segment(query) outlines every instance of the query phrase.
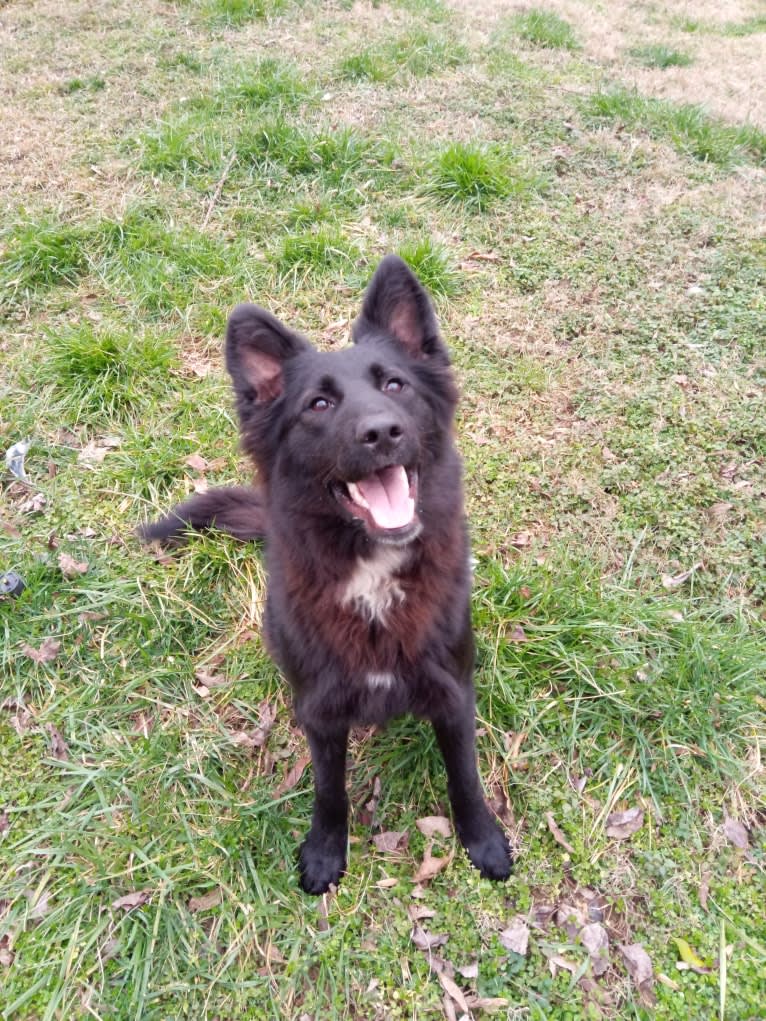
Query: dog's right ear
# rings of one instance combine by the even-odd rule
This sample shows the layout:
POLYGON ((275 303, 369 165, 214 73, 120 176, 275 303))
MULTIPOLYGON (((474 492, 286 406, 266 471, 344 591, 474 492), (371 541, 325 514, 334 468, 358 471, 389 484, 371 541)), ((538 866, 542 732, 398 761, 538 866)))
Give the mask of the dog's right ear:
POLYGON ((227 324, 225 352, 226 367, 231 377, 241 413, 251 405, 270 403, 281 394, 283 389, 283 368, 285 361, 304 351, 312 350, 310 343, 299 334, 286 327, 280 320, 264 309, 252 304, 239 304, 232 313, 227 324))

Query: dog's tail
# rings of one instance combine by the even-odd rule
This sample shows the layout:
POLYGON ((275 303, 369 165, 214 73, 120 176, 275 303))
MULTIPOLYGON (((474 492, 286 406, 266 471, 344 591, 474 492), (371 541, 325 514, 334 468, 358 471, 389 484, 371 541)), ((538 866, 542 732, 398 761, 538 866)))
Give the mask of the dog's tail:
POLYGON ((262 490, 250 487, 228 487, 215 489, 195 495, 175 507, 162 519, 139 526, 138 536, 145 542, 157 541, 165 545, 179 545, 186 541, 186 532, 212 529, 223 531, 243 541, 264 538, 267 527, 267 519, 262 490))

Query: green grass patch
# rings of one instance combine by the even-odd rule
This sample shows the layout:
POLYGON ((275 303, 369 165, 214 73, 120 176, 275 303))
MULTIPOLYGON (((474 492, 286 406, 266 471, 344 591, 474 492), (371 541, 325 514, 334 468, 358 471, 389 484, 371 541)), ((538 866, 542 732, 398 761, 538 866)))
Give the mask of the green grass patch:
POLYGON ((58 285, 72 285, 88 269, 87 236, 80 226, 62 222, 48 215, 37 219, 24 218, 0 233, 0 308, 27 302, 40 292, 58 285))
POLYGON ((534 190, 534 184, 530 179, 519 174, 515 161, 503 147, 466 143, 453 143, 440 152, 433 160, 429 167, 423 189, 426 194, 433 195, 450 204, 459 204, 478 212, 486 210, 494 201, 513 195, 523 195, 534 190))
POLYGON ((444 246, 428 238, 399 246, 398 254, 407 263, 430 293, 437 298, 449 296, 458 288, 459 276, 449 255, 444 246))
POLYGON ((46 356, 41 366, 36 370, 35 381, 52 384, 57 395, 56 406, 63 410, 68 422, 75 425, 85 422, 99 422, 109 425, 113 420, 129 416, 158 399, 168 386, 168 371, 175 361, 175 351, 168 339, 157 334, 132 332, 104 326, 95 328, 86 323, 78 326, 49 330, 46 339, 46 356))
POLYGON ((690 66, 693 62, 693 58, 687 53, 662 44, 635 47, 629 50, 629 55, 643 66, 653 68, 666 69, 670 67, 683 67, 690 66))
POLYGON ((301 233, 289 233, 282 239, 276 258, 276 265, 283 279, 289 278, 296 287, 310 276, 319 275, 353 265, 359 257, 359 250, 339 229, 323 225, 314 230, 301 233))
POLYGON ((216 27, 234 28, 242 26, 254 20, 265 20, 285 13, 291 6, 295 4, 297 0, 201 0, 199 8, 203 17, 216 27))
POLYGON ((573 51, 580 47, 571 25, 565 20, 553 12, 542 9, 531 9, 514 15, 509 21, 510 26, 520 38, 533 45, 545 48, 562 49, 573 51))
POLYGON ((416 30, 405 34, 395 40, 352 53, 340 61, 337 73, 339 78, 353 81, 388 82, 405 73, 417 78, 445 72, 458 66, 468 59, 468 49, 452 36, 436 35, 424 30, 416 30))
POLYGON ((689 104, 678 105, 667 101, 647 98, 624 88, 593 94, 582 103, 582 110, 591 122, 617 121, 629 129, 643 130, 653 137, 670 141, 679 151, 696 159, 726 168, 738 162, 749 161, 761 164, 766 162, 766 133, 751 125, 731 125, 709 116, 700 106, 689 104))

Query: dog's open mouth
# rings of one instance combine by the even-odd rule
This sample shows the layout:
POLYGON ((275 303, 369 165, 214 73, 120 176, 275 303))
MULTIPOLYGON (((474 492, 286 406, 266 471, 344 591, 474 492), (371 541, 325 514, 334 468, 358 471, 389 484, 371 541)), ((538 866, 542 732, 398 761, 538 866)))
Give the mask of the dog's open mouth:
POLYGON ((417 474, 415 470, 407 470, 403 465, 392 465, 380 469, 361 479, 339 483, 336 488, 336 495, 340 502, 354 517, 362 520, 372 534, 395 537, 407 535, 417 527, 417 474))

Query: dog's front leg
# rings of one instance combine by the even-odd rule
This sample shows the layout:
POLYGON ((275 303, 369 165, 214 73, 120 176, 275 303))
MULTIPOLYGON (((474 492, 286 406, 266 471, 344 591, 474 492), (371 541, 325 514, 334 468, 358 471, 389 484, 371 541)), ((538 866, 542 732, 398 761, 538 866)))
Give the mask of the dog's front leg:
POLYGON ((311 752, 314 777, 315 796, 311 829, 300 850, 299 862, 301 885, 306 892, 316 894, 325 893, 331 884, 337 884, 346 867, 348 801, 345 788, 346 756, 348 729, 328 734, 306 725, 305 730, 311 752))
POLYGON ((506 880, 510 874, 513 861, 507 838, 486 805, 476 764, 475 747, 475 722, 473 700, 466 692, 466 705, 462 712, 451 718, 434 718, 432 722, 447 771, 448 791, 458 835, 471 861, 484 877, 494 880, 506 880))

